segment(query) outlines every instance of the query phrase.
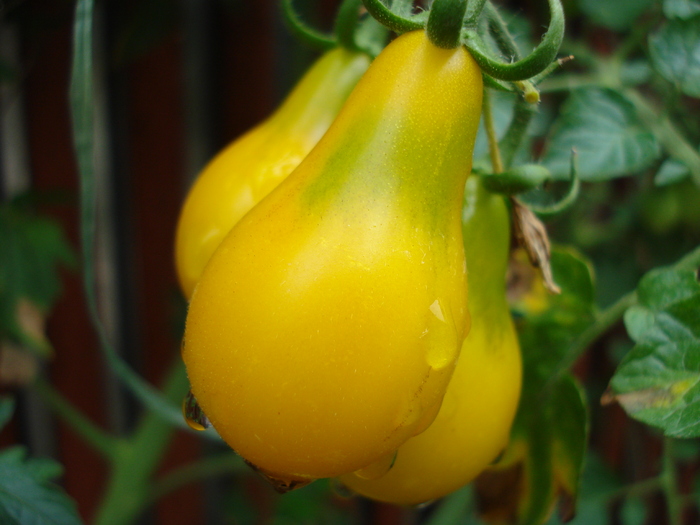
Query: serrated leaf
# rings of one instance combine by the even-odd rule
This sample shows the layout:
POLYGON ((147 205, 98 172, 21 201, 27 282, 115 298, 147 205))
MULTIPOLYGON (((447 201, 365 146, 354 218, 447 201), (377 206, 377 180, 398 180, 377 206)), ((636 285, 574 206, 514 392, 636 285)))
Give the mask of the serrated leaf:
POLYGON ((9 517, 9 523, 17 522, 23 525, 80 525, 82 522, 78 515, 74 502, 57 486, 46 481, 45 476, 47 472, 46 468, 37 469, 22 460, 22 456, 16 448, 9 451, 3 451, 0 455, 0 506, 2 513, 9 517))
POLYGON ((638 342, 623 360, 611 381, 611 397, 619 402, 632 417, 650 425, 661 428, 666 435, 677 437, 700 437, 700 287, 694 270, 659 269, 648 273, 642 280, 638 289, 639 304, 626 314, 625 321, 631 336, 638 342))
POLYGON ((661 166, 654 178, 654 184, 657 186, 664 186, 680 182, 686 179, 690 175, 690 171, 688 167, 682 163, 674 159, 667 159, 661 166))
POLYGON ((669 18, 675 18, 686 19, 694 16, 700 14, 700 0, 664 0, 663 8, 665 16, 669 18))
POLYGON ((700 97, 700 16, 685 20, 675 20, 668 23, 649 37, 649 50, 653 67, 667 80, 672 83, 681 91, 689 96, 700 97))
POLYGON ((613 2, 609 0, 579 0, 578 2, 581 9, 588 17, 598 24, 616 30, 624 30, 633 26, 637 17, 639 16, 652 4, 653 0, 617 0, 613 2))
POLYGON ((588 433, 588 420, 585 396, 572 376, 564 376, 543 395, 529 395, 524 398, 514 425, 511 441, 502 461, 482 474, 477 480, 475 486, 482 516, 487 522, 526 525, 539 525, 547 522, 558 501, 560 517, 566 522, 573 517, 585 453, 588 433))
POLYGON ((578 153, 579 175, 582 181, 598 181, 630 175, 646 168, 660 155, 660 148, 654 135, 643 127, 637 118, 633 105, 617 92, 612 90, 596 88, 575 89, 563 106, 553 128, 553 132, 549 139, 543 162, 550 170, 555 178, 565 179, 569 177, 571 150, 575 148, 578 153))

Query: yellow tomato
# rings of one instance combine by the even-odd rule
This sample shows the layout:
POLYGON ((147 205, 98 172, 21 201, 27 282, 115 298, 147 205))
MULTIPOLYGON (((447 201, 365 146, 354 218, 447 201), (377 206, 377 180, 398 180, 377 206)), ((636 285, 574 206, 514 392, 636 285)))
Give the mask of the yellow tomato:
POLYGON ((468 327, 465 262, 461 228, 462 197, 481 109, 482 75, 466 49, 437 49, 420 30, 397 38, 374 60, 328 131, 297 169, 233 227, 209 262, 192 297, 187 320, 183 354, 194 396, 218 433, 239 454, 267 474, 280 479, 301 480, 335 476, 361 468, 393 452, 406 440, 426 427, 437 412, 468 327))
POLYGON ((210 257, 228 232, 239 219, 283 180, 302 160, 315 145, 328 128, 352 89, 369 65, 370 59, 363 53, 337 48, 326 53, 313 65, 284 102, 269 118, 222 150, 204 169, 198 177, 188 195, 179 218, 176 235, 176 269, 183 293, 189 299, 210 257))
POLYGON ((510 315, 505 293, 505 279, 509 245, 509 217, 503 198, 489 193, 483 189, 477 177, 472 177, 467 184, 464 217, 464 237, 470 295, 469 304, 472 321, 471 331, 464 341, 460 358, 436 419, 426 431, 408 441, 399 448, 393 467, 379 479, 367 479, 355 474, 343 475, 340 480, 355 492, 374 499, 404 505, 416 504, 439 498, 468 483, 489 465, 506 446, 512 422, 516 412, 521 384, 521 361, 518 341, 510 315))

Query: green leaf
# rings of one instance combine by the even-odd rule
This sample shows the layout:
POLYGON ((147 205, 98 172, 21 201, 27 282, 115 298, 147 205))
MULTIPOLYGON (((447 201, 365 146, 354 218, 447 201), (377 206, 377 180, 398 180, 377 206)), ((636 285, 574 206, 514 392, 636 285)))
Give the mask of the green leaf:
POLYGON ((36 460, 24 461, 24 451, 17 447, 1 452, 0 457, 0 517, 3 523, 19 523, 23 525, 78 525, 82 522, 76 510, 75 503, 57 486, 48 481, 48 476, 52 476, 57 471, 55 467, 48 467, 50 460, 40 460, 41 467, 37 468, 36 460))
POLYGON ((688 167, 682 163, 672 158, 666 160, 661 166, 654 178, 654 182, 656 186, 664 186, 677 183, 683 181, 690 175, 690 171, 688 167))
POLYGON ((571 150, 575 148, 579 154, 578 163, 580 180, 585 181, 598 181, 630 175, 648 167, 660 155, 660 148, 654 135, 645 129, 637 118, 634 106, 616 91, 597 88, 583 88, 574 91, 562 107, 560 114, 554 125, 543 160, 555 178, 565 179, 569 177, 571 150))
POLYGON ((631 417, 653 426, 661 428, 666 435, 674 437, 700 437, 700 287, 694 270, 659 269, 648 273, 642 280, 638 288, 638 304, 626 312, 625 323, 630 335, 637 343, 621 363, 610 384, 613 398, 619 402, 631 417))
POLYGON ((636 18, 642 14, 653 2, 653 0, 579 0, 578 2, 581 9, 588 17, 598 24, 608 28, 620 31, 630 28, 634 25, 636 18))
POLYGON ((551 263, 554 279, 563 291, 558 295, 549 294, 539 285, 535 285, 531 290, 515 300, 513 306, 525 367, 525 389, 531 389, 537 395, 569 348, 572 340, 592 322, 594 311, 594 291, 592 266, 579 253, 569 248, 553 247, 551 257, 551 263))
POLYGON ((586 401, 583 392, 573 377, 566 375, 556 382, 546 392, 534 395, 525 393, 512 431, 511 442, 501 462, 477 478, 476 489, 480 508, 487 521, 492 512, 500 514, 505 512, 521 525, 539 525, 547 522, 558 501, 560 518, 566 522, 575 515, 577 493, 586 450, 588 431, 588 418, 586 401))
POLYGON ((1 431, 11 418, 14 412, 15 406, 15 402, 13 397, 7 396, 2 396, 0 399, 0 429, 1 431))
POLYGON ((649 37, 649 48, 652 65, 665 79, 672 83, 681 91, 687 95, 700 98, 700 16, 687 20, 675 20, 668 23, 649 37))
POLYGON ((19 317, 21 300, 27 301, 44 313, 50 310, 61 292, 61 282, 58 272, 59 266, 75 267, 75 255, 69 246, 61 229, 55 221, 38 215, 14 203, 0 204, 0 237, 3 241, 0 245, 0 338, 8 338, 43 355, 47 355, 51 350, 41 334, 30 333, 20 321, 19 317))
POLYGON ((694 16, 700 14, 700 0, 665 0, 663 6, 664 14, 669 18, 675 18, 686 19, 694 16))

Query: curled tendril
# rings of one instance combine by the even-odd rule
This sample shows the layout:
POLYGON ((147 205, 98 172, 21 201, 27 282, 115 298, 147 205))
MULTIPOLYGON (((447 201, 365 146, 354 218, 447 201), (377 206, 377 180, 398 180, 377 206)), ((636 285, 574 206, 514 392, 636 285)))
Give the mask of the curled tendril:
POLYGON ((365 7, 372 17, 388 28, 397 33, 403 33, 424 28, 427 20, 427 13, 422 13, 411 16, 406 16, 400 15, 391 10, 382 0, 362 0, 365 7))
POLYGON ((545 70, 554 60, 561 44, 564 33, 564 14, 562 5, 560 0, 549 0, 551 18, 549 27, 541 42, 531 54, 524 58, 513 63, 505 63, 491 56, 487 46, 475 28, 464 28, 462 38, 475 60, 485 73, 496 79, 508 81, 525 80, 534 76, 545 70))
POLYGON ((282 14, 285 21, 290 29, 298 38, 312 47, 322 51, 331 49, 337 46, 338 42, 334 36, 323 33, 313 28, 303 21, 295 10, 293 4, 293 0, 282 0, 281 5, 282 14))
POLYGON ((522 202, 535 213, 539 216, 544 217, 550 217, 558 214, 570 208, 577 198, 580 190, 580 180, 578 176, 578 158, 576 150, 572 149, 571 156, 571 162, 569 184, 566 194, 557 201, 551 204, 540 204, 532 201, 525 193, 519 197, 522 202))

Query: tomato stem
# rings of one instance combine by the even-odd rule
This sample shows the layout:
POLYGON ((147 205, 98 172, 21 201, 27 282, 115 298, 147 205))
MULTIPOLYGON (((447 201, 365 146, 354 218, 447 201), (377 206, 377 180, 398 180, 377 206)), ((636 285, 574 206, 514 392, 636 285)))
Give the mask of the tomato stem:
POLYGON ((114 460, 116 456, 117 439, 107 433, 96 425, 82 413, 48 382, 43 379, 38 379, 33 385, 33 389, 41 396, 42 400, 82 438, 85 442, 107 459, 114 460))
POLYGON ((483 121, 487 136, 492 167, 492 172, 496 174, 503 172, 503 163, 499 147, 497 134, 495 128, 493 116, 490 91, 486 88, 483 95, 483 121))
POLYGON ((427 34, 431 42, 438 47, 446 49, 454 49, 460 45, 461 30, 467 7, 467 0, 434 0, 429 13, 428 20, 426 28, 427 34))

